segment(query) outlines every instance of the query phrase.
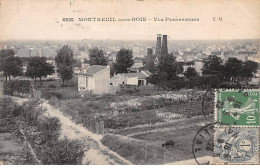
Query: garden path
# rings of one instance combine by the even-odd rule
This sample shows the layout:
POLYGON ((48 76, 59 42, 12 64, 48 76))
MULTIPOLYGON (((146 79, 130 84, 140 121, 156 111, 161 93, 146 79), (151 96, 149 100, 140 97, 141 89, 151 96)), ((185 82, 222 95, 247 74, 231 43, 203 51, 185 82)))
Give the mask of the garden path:
POLYGON ((64 115, 59 109, 53 106, 49 105, 47 101, 43 101, 42 106, 46 108, 47 110, 46 116, 47 115, 48 115, 52 117, 56 117, 60 120, 61 124, 61 133, 60 138, 77 139, 83 140, 86 144, 89 149, 85 152, 85 155, 82 161, 82 164, 100 165, 117 164, 132 164, 131 162, 125 159, 119 155, 115 152, 112 151, 101 143, 102 135, 95 134, 91 132, 81 125, 79 124, 75 124, 72 120, 65 116, 64 115))
MULTIPOLYGON (((57 117, 60 120, 61 124, 61 134, 59 138, 62 139, 66 137, 67 138, 73 140, 78 139, 83 141, 86 145, 88 149, 85 153, 83 158, 82 160, 82 164, 101 165, 122 164, 124 165, 128 164, 132 164, 132 163, 108 148, 101 143, 102 135, 95 134, 91 132, 81 125, 79 124, 75 124, 71 119, 67 117, 57 108, 48 104, 48 101, 44 100, 43 99, 42 106, 47 109, 46 115, 53 117, 57 117)), ((25 102, 29 100, 30 99, 25 98, 21 98, 12 96, 5 96, 11 98, 19 104, 21 105, 25 102)))

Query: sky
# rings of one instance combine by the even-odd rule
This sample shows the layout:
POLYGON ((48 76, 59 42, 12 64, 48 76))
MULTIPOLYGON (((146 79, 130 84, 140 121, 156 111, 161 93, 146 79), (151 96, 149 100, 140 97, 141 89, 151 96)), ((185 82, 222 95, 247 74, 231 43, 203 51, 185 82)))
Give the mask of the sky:
POLYGON ((216 39, 260 39, 260 0, 163 0, 102 0, 12 0, 0 0, 0 40, 70 40, 93 39, 130 40, 154 40, 157 34, 167 34, 170 40, 190 40, 203 39, 207 40, 216 39), (121 19, 128 19, 134 17, 145 17, 147 21, 131 22, 78 22, 78 18, 88 18, 90 17, 114 17, 116 20, 121 19), (154 21, 154 17, 163 18, 197 18, 201 21, 192 21, 188 22, 182 21, 178 22, 174 21, 154 21), (62 18, 74 18, 75 22, 63 22, 62 18), (213 21, 213 17, 222 17, 222 21, 213 21))

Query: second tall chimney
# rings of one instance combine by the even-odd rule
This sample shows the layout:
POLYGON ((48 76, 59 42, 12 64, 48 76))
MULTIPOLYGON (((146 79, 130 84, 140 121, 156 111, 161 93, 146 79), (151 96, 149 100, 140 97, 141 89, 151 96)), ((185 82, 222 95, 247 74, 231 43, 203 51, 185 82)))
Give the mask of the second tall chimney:
POLYGON ((161 56, 163 56, 167 54, 168 54, 167 40, 167 35, 163 35, 162 44, 161 52, 161 56))

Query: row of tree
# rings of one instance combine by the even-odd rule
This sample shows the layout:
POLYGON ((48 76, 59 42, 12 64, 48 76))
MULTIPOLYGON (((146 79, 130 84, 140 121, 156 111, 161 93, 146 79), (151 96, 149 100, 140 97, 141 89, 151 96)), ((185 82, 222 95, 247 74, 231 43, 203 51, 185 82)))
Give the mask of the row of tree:
POLYGON ((202 74, 204 78, 204 82, 208 85, 213 86, 218 83, 225 82, 231 83, 234 82, 243 82, 248 83, 248 80, 253 77, 253 74, 257 72, 258 67, 258 63, 250 60, 243 62, 240 60, 234 57, 233 58, 229 58, 224 64, 223 60, 219 57, 214 55, 211 55, 203 60, 204 65, 202 69, 202 74))
MULTIPOLYGON (((235 58, 230 58, 224 63, 220 57, 213 55, 211 55, 203 60, 204 65, 202 69, 202 77, 197 73, 194 68, 189 68, 183 73, 183 63, 177 62, 173 54, 172 53, 163 55, 159 58, 159 62, 158 66, 154 67, 154 71, 152 77, 148 80, 152 83, 164 89, 166 88, 177 89, 185 86, 190 88, 204 85, 209 86, 225 81, 231 82, 246 81, 253 76, 253 75, 257 70, 258 64, 253 61, 247 61, 243 62, 235 58)), ((73 77, 73 69, 77 62, 74 58, 73 50, 68 46, 63 46, 57 53, 55 60, 57 67, 57 71, 60 75, 63 83, 73 77)), ((6 49, 0 51, 0 71, 3 71, 6 78, 6 80, 12 76, 16 76, 23 75, 22 70, 23 62, 21 58, 15 56, 14 50, 6 49)), ((43 57, 31 57, 27 59, 27 70, 25 74, 27 76, 35 79, 45 77, 54 73, 54 66, 48 63, 47 62, 47 58, 43 57)), ((122 48, 116 53, 116 62, 111 65, 111 73, 127 73, 129 69, 134 63, 132 49, 122 48)), ((90 65, 101 65, 105 66, 108 65, 108 61, 102 49, 96 47, 89 50, 90 65)))
MULTIPOLYGON (((36 80, 38 77, 41 81, 42 77, 45 77, 54 73, 54 66, 48 63, 46 57, 33 57, 21 59, 20 57, 15 57, 15 52, 10 49, 5 49, 0 51, 0 71, 3 71, 7 81, 8 77, 13 76, 15 77, 25 75, 32 78, 36 80), (27 68, 26 72, 27 73, 23 74, 23 67, 26 61, 27 68)), ((63 83, 67 80, 71 79, 73 76, 73 69, 77 62, 74 58, 73 50, 67 45, 61 48, 57 53, 55 60, 57 67, 57 72, 59 73, 63 83)), ((116 59, 116 63, 111 66, 111 74, 118 73, 126 73, 133 64, 134 63, 132 50, 123 48, 117 53, 116 59)), ((89 55, 90 59, 89 61, 90 65, 101 65, 105 66, 108 65, 108 59, 106 58, 103 50, 96 47, 89 50, 89 55)), ((80 61, 79 64, 80 66, 80 61)))
MULTIPOLYGON (((111 65, 111 74, 117 73, 115 74, 122 73, 127 73, 129 68, 134 64, 133 55, 132 49, 122 48, 117 52, 116 57, 116 62, 111 65)), ((94 48, 89 50, 90 65, 101 65, 105 66, 108 65, 108 59, 105 57, 104 52, 103 50, 96 47, 94 48)))
POLYGON ((248 80, 253 77, 253 74, 257 72, 258 63, 249 60, 244 62, 234 57, 229 59, 225 62, 219 57, 215 55, 211 55, 203 60, 202 76, 199 75, 194 68, 190 67, 183 73, 183 67, 182 63, 176 61, 175 57, 171 54, 166 54, 159 59, 159 63, 157 67, 155 67, 155 71, 153 75, 150 79, 150 82, 158 86, 158 88, 169 89, 179 89, 184 87, 188 88, 201 87, 213 87, 220 83, 227 82, 227 83, 238 82, 244 82, 248 83, 248 80))
MULTIPOLYGON (((25 58, 15 57, 15 52, 11 49, 5 49, 0 51, 0 71, 3 71, 7 81, 8 77, 10 81, 10 76, 15 76, 13 77, 25 75, 31 78, 37 80, 35 79, 39 78, 41 82, 42 77, 53 74, 55 71, 55 67, 51 64, 47 62, 47 58, 45 57, 35 57, 25 58), (25 63, 27 68, 25 74, 23 74, 23 65, 25 65, 25 63)), ((56 58, 55 56, 55 60, 57 67, 57 71, 60 75, 63 82, 72 78, 73 74, 73 68, 76 61, 75 61, 72 49, 71 48, 67 46, 63 46, 58 52, 56 58)))

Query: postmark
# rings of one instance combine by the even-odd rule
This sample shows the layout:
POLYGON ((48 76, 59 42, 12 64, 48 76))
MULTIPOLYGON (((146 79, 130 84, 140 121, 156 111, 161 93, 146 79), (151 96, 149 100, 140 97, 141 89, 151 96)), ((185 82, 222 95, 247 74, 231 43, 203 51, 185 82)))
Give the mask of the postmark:
POLYGON ((259 126, 259 90, 223 90, 219 91, 215 91, 215 121, 227 124, 231 126, 245 126, 247 127, 254 126, 252 127, 259 126))
POLYGON ((215 129, 214 146, 214 152, 215 156, 213 160, 213 164, 259 164, 259 129, 257 128, 250 127, 246 128, 228 127, 223 127, 221 128, 219 127, 215 129))
POLYGON ((217 156, 214 152, 214 135, 216 127, 216 124, 218 124, 222 125, 222 123, 212 123, 201 127, 201 128, 196 134, 193 140, 192 149, 193 156, 197 164, 202 165, 208 165, 213 164, 213 157, 217 156))

